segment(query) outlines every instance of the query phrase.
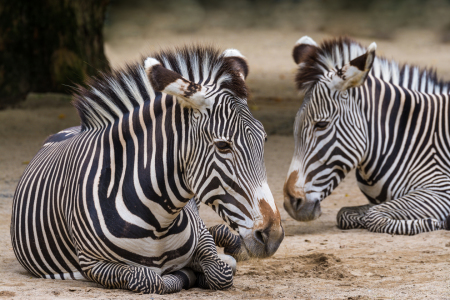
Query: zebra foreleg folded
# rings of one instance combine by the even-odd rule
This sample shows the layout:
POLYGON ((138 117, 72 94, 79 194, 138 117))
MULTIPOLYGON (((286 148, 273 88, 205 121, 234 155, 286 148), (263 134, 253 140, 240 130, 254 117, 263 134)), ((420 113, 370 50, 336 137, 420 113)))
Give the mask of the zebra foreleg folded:
POLYGON ((162 277, 164 284, 165 291, 163 292, 166 294, 179 292, 183 289, 188 289, 194 286, 196 280, 196 276, 192 269, 186 268, 182 269, 174 272, 163 276, 162 277))
POLYGON ((166 275, 160 276, 149 268, 132 266, 120 263, 112 262, 98 262, 92 266, 83 269, 87 277, 107 288, 118 288, 131 290, 136 292, 162 294, 174 293, 192 287, 196 281, 196 277, 193 271, 187 268, 182 269, 166 275))
POLYGON ((235 270, 236 263, 232 257, 228 256, 227 263, 224 262, 219 256, 216 249, 216 245, 213 238, 207 229, 204 227, 197 247, 192 262, 187 266, 198 272, 196 274, 197 277, 196 286, 209 289, 220 290, 228 288, 233 285, 233 266, 235 270))
POLYGON ((420 233, 433 231, 441 229, 445 229, 445 221, 450 212, 450 200, 441 193, 424 190, 411 193, 403 197, 383 204, 377 205, 369 209, 364 218, 365 227, 370 231, 383 233, 409 235, 414 235, 420 233))
POLYGON ((232 256, 237 261, 243 261, 249 259, 248 253, 245 247, 242 247, 241 240, 239 236, 232 233, 228 226, 223 224, 219 224, 221 225, 216 225, 208 228, 208 230, 212 236, 217 247, 224 247, 224 253, 232 256))
POLYGON ((370 208, 374 206, 374 204, 368 204, 366 205, 350 207, 342 207, 339 211, 337 215, 337 226, 341 229, 352 229, 365 228, 364 218, 367 212, 370 208))

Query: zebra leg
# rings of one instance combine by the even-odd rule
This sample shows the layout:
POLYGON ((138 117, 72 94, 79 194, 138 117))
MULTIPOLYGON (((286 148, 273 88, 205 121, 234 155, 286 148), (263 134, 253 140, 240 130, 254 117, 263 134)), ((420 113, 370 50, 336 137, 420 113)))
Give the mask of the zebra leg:
POLYGON ((420 233, 433 231, 441 229, 445 229, 445 221, 450 212, 450 200, 442 193, 435 192, 428 190, 424 190, 411 193, 403 197, 383 204, 377 205, 369 209, 364 218, 365 227, 370 231, 393 234, 412 235, 420 233))
POLYGON ((131 290, 136 292, 145 293, 165 294, 177 292, 192 287, 196 280, 195 275, 192 270, 185 268, 174 272, 170 274, 161 276, 149 268, 143 267, 138 267, 115 262, 99 262, 86 268, 82 268, 84 272, 89 279, 107 288, 118 288, 131 290))
POLYGON ((172 273, 168 274, 162 276, 163 282, 164 282, 165 294, 174 293, 181 291, 183 289, 188 289, 194 286, 196 280, 196 276, 192 269, 184 268, 179 270, 172 273))
POLYGON ((249 258, 247 251, 244 246, 242 248, 241 240, 239 236, 232 233, 230 229, 225 224, 216 225, 208 228, 208 230, 212 236, 217 247, 224 247, 224 253, 232 256, 237 261, 241 261, 248 260, 249 258))
POLYGON ((374 204, 368 204, 366 205, 350 207, 342 207, 339 211, 337 215, 337 224, 338 228, 343 229, 352 229, 365 228, 364 218, 367 212, 370 208, 374 206, 374 204))
POLYGON ((204 226, 199 241, 198 246, 194 254, 192 261, 188 266, 199 273, 196 273, 197 278, 196 285, 198 287, 216 290, 220 290, 228 288, 233 285, 233 268, 229 264, 234 265, 234 269, 236 263, 232 257, 226 256, 228 264, 223 261, 218 255, 213 238, 206 228, 204 226))

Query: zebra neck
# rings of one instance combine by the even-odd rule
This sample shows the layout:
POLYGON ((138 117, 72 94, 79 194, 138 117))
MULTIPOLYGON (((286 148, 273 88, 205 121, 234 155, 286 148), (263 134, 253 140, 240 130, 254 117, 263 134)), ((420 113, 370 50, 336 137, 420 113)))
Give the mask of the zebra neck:
POLYGON ((354 118, 359 119, 364 127, 365 148, 364 155, 358 163, 356 172, 357 181, 364 186, 371 186, 373 183, 373 178, 370 177, 373 172, 374 162, 377 163, 376 156, 377 150, 372 147, 376 147, 377 143, 373 136, 376 132, 375 125, 379 124, 380 116, 376 106, 377 99, 380 88, 380 80, 369 74, 364 85, 358 88, 354 89, 354 97, 360 110, 354 114, 358 114, 354 118))
MULTIPOLYGON (((443 121, 450 112, 448 104, 449 94, 426 94, 413 90, 404 88, 370 76, 365 85, 359 89, 359 102, 363 118, 366 125, 366 152, 358 167, 358 179, 361 188, 365 194, 375 199, 390 199, 390 191, 386 190, 389 182, 395 182, 395 170, 405 170, 405 172, 418 172, 419 166, 414 166, 415 162, 427 161, 424 157, 428 157, 431 163, 426 166, 431 169, 432 154, 436 152, 434 139, 436 135, 446 136, 446 132, 443 128, 443 121)), ((413 182, 408 183, 413 186, 413 182)))
POLYGON ((395 93, 390 92, 389 84, 371 75, 369 75, 364 85, 355 91, 358 105, 359 103, 361 121, 364 127, 365 147, 365 152, 357 167, 358 171, 358 181, 370 186, 374 185, 378 179, 376 175, 379 174, 380 169, 386 162, 380 157, 385 153, 388 146, 386 138, 392 137, 393 126, 398 126, 394 118, 386 118, 386 109, 389 107, 390 114, 394 111, 393 105, 395 102, 395 93))
POLYGON ((171 97, 164 94, 157 94, 155 98, 125 115, 114 123, 105 133, 103 137, 104 153, 103 166, 110 166, 100 182, 106 197, 114 201, 119 201, 125 212, 122 218, 126 219, 128 223, 133 223, 149 230, 163 231, 170 227, 182 209, 193 195, 185 182, 183 159, 185 152, 183 148, 188 136, 189 127, 187 123, 188 112, 182 109, 171 97))

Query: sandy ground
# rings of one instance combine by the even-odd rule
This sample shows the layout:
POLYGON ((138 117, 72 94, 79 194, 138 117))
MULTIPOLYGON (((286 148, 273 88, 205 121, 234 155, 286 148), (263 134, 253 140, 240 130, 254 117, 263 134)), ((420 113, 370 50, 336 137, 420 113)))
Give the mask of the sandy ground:
MULTIPOLYGON (((161 47, 195 41, 201 36, 201 41, 215 44, 223 48, 234 47, 240 49, 248 57, 251 73, 248 80, 253 96, 249 103, 256 117, 262 120, 269 135, 266 147, 266 161, 269 183, 280 211, 286 236, 278 251, 271 259, 239 262, 233 288, 226 291, 212 291, 195 289, 168 296, 148 295, 138 295, 124 290, 107 290, 92 282, 47 280, 34 278, 22 268, 15 258, 10 243, 10 218, 13 192, 27 163, 37 151, 45 137, 62 129, 79 123, 74 109, 67 104, 70 98, 57 95, 32 95, 20 109, 0 110, 0 299, 92 299, 250 299, 282 298, 315 299, 450 299, 450 232, 442 231, 409 237, 370 233, 364 230, 341 231, 336 226, 336 215, 341 206, 360 205, 367 202, 356 186, 354 173, 350 174, 331 196, 322 202, 323 216, 319 219, 309 223, 299 223, 290 218, 282 207, 282 187, 295 145, 291 135, 293 118, 300 104, 295 98, 292 79, 295 68, 290 56, 292 44, 305 33, 319 40, 326 35, 320 33, 261 31, 247 29, 238 34, 222 31, 191 34, 119 36, 108 43, 106 49, 113 66, 117 66, 161 47), (144 37, 152 40, 155 47, 143 41, 144 37)), ((380 54, 427 66, 435 66, 444 78, 450 79, 450 46, 438 44, 433 33, 416 31, 403 33, 393 41, 377 41, 380 54)), ((201 214, 208 226, 223 222, 209 207, 202 207, 201 214)), ((368 44, 371 39, 360 39, 361 43, 368 44)))

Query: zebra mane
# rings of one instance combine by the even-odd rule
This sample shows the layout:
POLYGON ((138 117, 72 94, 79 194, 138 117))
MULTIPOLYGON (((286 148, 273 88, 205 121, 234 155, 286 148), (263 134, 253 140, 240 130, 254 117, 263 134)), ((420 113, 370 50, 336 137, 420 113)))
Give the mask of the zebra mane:
MULTIPOLYGON (((317 82, 323 74, 337 68, 341 68, 355 58, 362 55, 367 52, 367 49, 357 42, 347 37, 339 37, 341 38, 327 40, 323 41, 320 47, 311 47, 304 57, 299 65, 296 77, 296 82, 298 90, 305 92, 317 82)), ((450 92, 450 82, 439 80, 436 74, 436 70, 432 68, 421 68, 417 66, 406 64, 400 64, 396 61, 376 56, 370 74, 385 81, 409 89, 427 93, 445 94, 450 92)))
POLYGON ((142 58, 139 63, 128 65, 123 69, 115 70, 87 80, 86 87, 76 86, 73 103, 77 110, 81 120, 82 129, 102 127, 112 123, 123 115, 128 113, 141 106, 155 94, 144 69, 144 61, 148 56, 156 59, 166 68, 178 73, 185 78, 193 82, 205 85, 216 85, 222 89, 226 89, 237 98, 246 99, 248 95, 247 88, 239 73, 227 59, 215 48, 208 46, 187 46, 168 50, 164 50, 142 58))

